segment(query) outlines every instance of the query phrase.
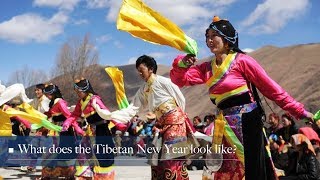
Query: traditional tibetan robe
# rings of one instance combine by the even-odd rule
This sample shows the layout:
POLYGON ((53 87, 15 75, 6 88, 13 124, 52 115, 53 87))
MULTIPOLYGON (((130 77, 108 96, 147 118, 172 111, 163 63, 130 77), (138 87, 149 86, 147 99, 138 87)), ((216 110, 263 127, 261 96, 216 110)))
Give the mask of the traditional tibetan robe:
MULTIPOLYGON (((265 161, 265 157, 268 151, 265 149, 266 139, 263 133, 262 111, 258 106, 251 90, 251 85, 254 84, 260 91, 263 95, 272 100, 284 110, 299 118, 304 116, 306 112, 303 105, 295 100, 274 81, 270 78, 260 65, 252 58, 246 54, 231 52, 224 60, 221 65, 217 65, 215 58, 208 62, 189 67, 184 66, 182 62, 183 56, 179 56, 174 60, 172 69, 170 72, 171 81, 180 87, 201 84, 207 84, 208 90, 211 101, 218 107, 222 116, 222 127, 220 132, 215 132, 215 137, 223 137, 222 144, 225 147, 231 147, 236 149, 235 153, 227 153, 223 154, 224 161, 221 168, 215 174, 215 179, 242 179, 245 174, 245 167, 254 171, 246 172, 246 179, 266 179, 264 178, 273 179, 274 175, 272 160, 265 161), (260 178, 258 174, 262 175, 260 178)), ((219 129, 219 124, 214 126, 219 129)))

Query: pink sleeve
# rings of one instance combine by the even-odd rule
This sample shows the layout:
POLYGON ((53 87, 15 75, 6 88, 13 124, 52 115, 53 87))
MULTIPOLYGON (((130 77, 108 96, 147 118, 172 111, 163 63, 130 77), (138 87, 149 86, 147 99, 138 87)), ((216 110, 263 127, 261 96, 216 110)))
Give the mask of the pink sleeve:
POLYGON ((207 81, 205 79, 206 67, 206 63, 204 63, 200 65, 193 66, 189 68, 179 67, 179 63, 183 58, 186 55, 178 55, 174 60, 173 65, 172 63, 172 68, 170 71, 170 75, 171 81, 180 87, 187 86, 191 86, 197 84, 203 84, 207 81))
POLYGON ((78 107, 79 102, 77 105, 74 111, 76 113, 71 115, 71 114, 67 107, 66 101, 62 100, 60 100, 62 102, 59 105, 59 107, 64 116, 67 118, 64 123, 65 125, 72 126, 76 132, 77 134, 84 135, 84 131, 80 128, 78 122, 76 120, 79 116, 80 118, 81 110, 79 105, 78 107))
POLYGON ((239 61, 240 67, 241 68, 244 75, 248 81, 253 83, 261 93, 269 99, 273 101, 280 107, 284 110, 287 111, 294 116, 299 119, 305 117, 305 110, 303 104, 302 104, 298 102, 287 93, 284 89, 268 76, 264 69, 252 58, 249 56, 244 55, 239 61))
POLYGON ((98 104, 101 109, 105 109, 109 111, 109 110, 104 104, 99 96, 95 95, 91 98, 91 103, 93 99, 95 99, 97 104, 98 104))
POLYGON ((67 104, 65 100, 62 99, 58 101, 58 107, 61 113, 67 118, 71 116, 71 114, 69 110, 68 109, 67 104))
POLYGON ((71 115, 70 114, 64 122, 64 125, 68 127, 74 122, 75 122, 77 118, 81 117, 81 109, 80 100, 76 105, 75 109, 74 110, 71 115))

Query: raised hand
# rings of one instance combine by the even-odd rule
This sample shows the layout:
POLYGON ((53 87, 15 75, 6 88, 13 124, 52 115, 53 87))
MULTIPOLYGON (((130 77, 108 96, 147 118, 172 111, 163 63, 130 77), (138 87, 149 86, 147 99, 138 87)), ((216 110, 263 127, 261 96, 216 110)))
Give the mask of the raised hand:
POLYGON ((197 62, 197 58, 194 56, 196 55, 188 54, 182 59, 182 61, 185 65, 189 67, 193 65, 194 65, 195 62, 197 62))

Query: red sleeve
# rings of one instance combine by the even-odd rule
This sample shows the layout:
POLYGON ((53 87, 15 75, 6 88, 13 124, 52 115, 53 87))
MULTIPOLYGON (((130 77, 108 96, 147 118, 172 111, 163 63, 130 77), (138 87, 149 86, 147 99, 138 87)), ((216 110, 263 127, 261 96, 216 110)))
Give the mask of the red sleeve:
POLYGON ((82 111, 81 112, 81 107, 80 100, 79 100, 75 107, 74 111, 73 111, 71 116, 76 118, 81 117, 82 111))

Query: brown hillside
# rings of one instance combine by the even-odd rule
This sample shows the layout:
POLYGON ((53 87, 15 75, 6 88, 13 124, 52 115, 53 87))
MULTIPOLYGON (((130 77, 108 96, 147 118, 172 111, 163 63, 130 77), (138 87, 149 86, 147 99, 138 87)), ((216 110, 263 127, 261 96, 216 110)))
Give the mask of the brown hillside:
MULTIPOLYGON (((272 47, 270 46, 259 49, 251 53, 252 56, 257 59, 271 77, 278 83, 292 96, 298 101, 304 104, 307 110, 314 112, 320 108, 320 90, 319 92, 320 83, 319 79, 320 75, 320 69, 318 68, 320 65, 320 44, 307 44, 305 45, 298 45, 289 47, 281 48, 272 47)), ((281 111, 275 104, 269 100, 270 106, 277 112, 281 111)), ((265 104, 265 106, 267 111, 270 111, 265 104)))
MULTIPOLYGON (((320 44, 309 44, 305 45, 298 45, 289 47, 281 48, 271 46, 267 46, 250 53, 265 69, 269 75, 285 89, 290 94, 305 105, 308 110, 314 112, 320 108, 320 92, 318 89, 320 86, 319 76, 320 78, 320 59, 320 44)), ((189 87, 183 88, 182 91, 187 101, 186 111, 191 119, 194 115, 199 115, 203 118, 207 113, 214 112, 214 106, 210 101, 208 96, 206 87, 204 86, 189 87)), ((110 78, 107 75, 104 70, 104 66, 95 66, 90 68, 96 72, 96 78, 91 81, 95 90, 103 99, 106 105, 112 110, 118 109, 117 108, 115 97, 115 91, 110 78)), ((126 93, 129 100, 130 101, 142 83, 142 82, 135 69, 135 65, 126 65, 118 67, 124 72, 124 74, 126 93)), ((75 103, 75 99, 68 99, 70 93, 73 93, 72 82, 70 82, 70 87, 65 87, 61 89, 67 101, 71 104, 75 103)), ((160 65, 158 69, 158 74, 168 77, 170 69, 168 66, 160 65)), ((269 104, 274 111, 279 112, 280 110, 274 103, 268 100, 269 104)), ((51 81, 59 85, 59 78, 57 78, 51 81)), ((266 111, 270 113, 270 110, 265 103, 264 106, 266 111)))

